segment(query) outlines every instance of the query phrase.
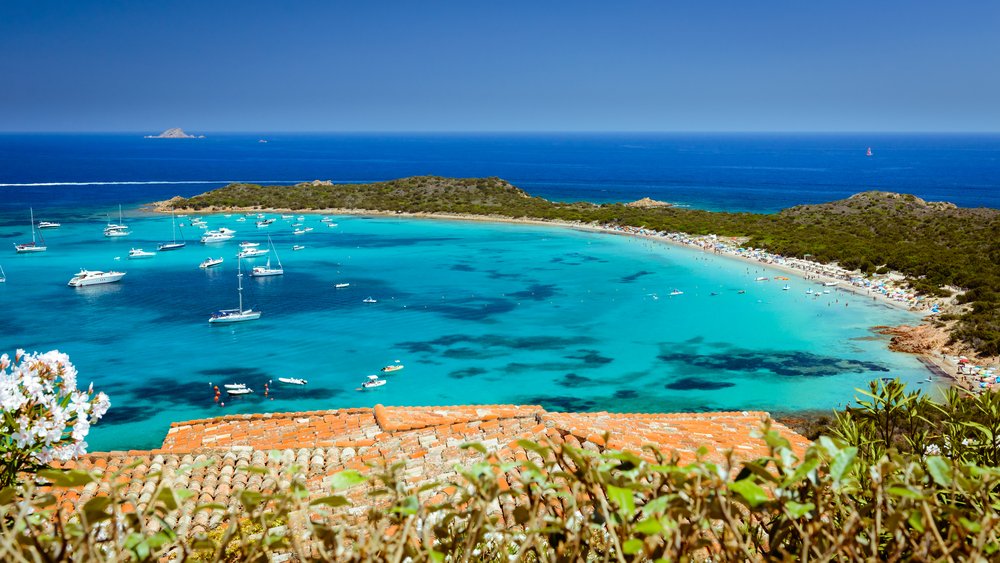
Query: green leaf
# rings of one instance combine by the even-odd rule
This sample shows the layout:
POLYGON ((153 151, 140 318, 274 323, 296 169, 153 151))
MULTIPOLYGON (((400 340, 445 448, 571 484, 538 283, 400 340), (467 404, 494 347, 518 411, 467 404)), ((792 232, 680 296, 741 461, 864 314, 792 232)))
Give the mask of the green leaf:
POLYGON ((628 518, 634 513, 635 509, 633 494, 632 489, 623 488, 612 485, 607 485, 607 495, 610 500, 619 507, 619 513, 628 518))
POLYGON ((650 536, 659 534, 663 531, 663 527, 659 520, 652 518, 647 518, 638 522, 635 527, 635 530, 640 533, 650 536))
POLYGON ((52 482, 53 486, 63 488, 69 488, 82 486, 96 481, 95 477, 87 471, 79 470, 68 470, 70 471, 51 469, 39 470, 37 475, 52 482))
POLYGON ((893 486, 886 489, 888 493, 900 497, 921 500, 925 498, 923 494, 906 487, 900 486, 893 486))
POLYGON ((156 498, 156 499, 164 504, 167 509, 172 511, 177 509, 178 505, 177 500, 173 492, 170 488, 162 488, 156 498))
POLYGON ((964 528, 970 532, 975 533, 979 533, 982 529, 982 525, 977 522, 972 521, 964 517, 960 517, 959 521, 964 528))
POLYGON ((432 561, 436 563, 440 563, 444 561, 444 553, 437 551, 433 549, 429 551, 429 555, 432 561))
POLYGON ((633 538, 626 541, 622 544, 622 548, 624 553, 629 555, 638 553, 642 550, 644 545, 642 540, 635 538, 633 538))
POLYGON ((486 448, 481 443, 475 442, 470 442, 468 443, 464 443, 459 446, 462 449, 473 449, 479 452, 484 455, 488 453, 486 448))
POLYGON ((801 518, 816 508, 813 503, 807 503, 803 504, 793 501, 788 501, 783 505, 792 518, 801 518))
POLYGON ((332 496, 327 496, 316 499, 310 502, 310 506, 323 505, 332 507, 347 506, 352 504, 345 497, 337 495, 330 495, 332 496))
POLYGON ((844 475, 850 468, 857 455, 857 447, 849 447, 841 450, 835 455, 830 467, 830 474, 835 483, 839 483, 842 479, 844 475))
POLYGON ((911 510, 907 519, 907 520, 911 527, 921 533, 925 533, 925 528, 923 524, 923 516, 920 510, 911 510))
POLYGON ((932 456, 927 458, 926 462, 928 470, 934 481, 939 485, 943 487, 948 487, 953 483, 951 467, 945 459, 939 456, 932 456))
POLYGON ((355 470, 345 470, 334 474, 331 478, 331 486, 333 490, 337 490, 349 488, 366 481, 365 477, 355 470))
POLYGON ((752 508, 756 507, 770 500, 765 490, 750 479, 745 479, 728 484, 728 488, 732 491, 740 495, 748 504, 752 508))

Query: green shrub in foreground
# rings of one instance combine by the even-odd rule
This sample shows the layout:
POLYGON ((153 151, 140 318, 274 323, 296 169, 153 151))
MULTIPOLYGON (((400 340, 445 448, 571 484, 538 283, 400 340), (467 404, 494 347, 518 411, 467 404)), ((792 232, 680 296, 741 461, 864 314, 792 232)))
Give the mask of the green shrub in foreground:
MULTIPOLYGON (((784 439, 765 425, 760 437, 769 447, 769 455, 751 462, 718 464, 702 459, 685 465, 650 448, 643 456, 611 451, 601 453, 557 444, 519 443, 528 453, 526 461, 500 461, 476 443, 466 446, 483 452, 483 461, 459 468, 459 478, 414 489, 404 481, 403 464, 374 468, 367 477, 350 470, 336 474, 326 495, 309 494, 295 467, 280 477, 291 483, 283 490, 240 493, 238 506, 196 505, 189 491, 160 487, 140 515, 123 511, 124 503, 137 504, 118 488, 67 515, 53 511, 54 497, 30 483, 19 491, 9 488, 0 493, 0 559, 7 561, 61 560, 71 556, 75 561, 182 559, 267 561, 283 554, 296 560, 527 561, 821 560, 996 560, 1000 546, 998 513, 1000 468, 978 463, 976 453, 926 455, 888 445, 877 457, 864 444, 877 439, 887 424, 896 430, 913 416, 924 416, 927 403, 906 399, 899 384, 874 384, 867 403, 840 416, 834 434, 853 428, 862 448, 837 437, 823 437, 798 456, 784 439), (181 513, 205 510, 221 517, 221 524, 206 536, 182 537, 169 524, 181 513), (352 505, 367 505, 364 518, 347 513, 352 505)), ((44 471, 36 479, 59 487, 80 487, 96 478, 82 471, 44 471)), ((982 440, 982 430, 968 424, 967 442, 982 440)), ((952 409, 947 402, 934 408, 952 409)), ((254 473, 269 469, 243 468, 254 473)))

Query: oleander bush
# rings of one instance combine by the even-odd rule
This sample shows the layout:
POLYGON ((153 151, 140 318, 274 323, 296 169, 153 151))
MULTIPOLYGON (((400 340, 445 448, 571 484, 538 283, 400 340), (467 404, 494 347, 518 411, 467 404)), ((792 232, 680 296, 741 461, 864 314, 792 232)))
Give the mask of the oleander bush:
MULTIPOLYGON (((759 433, 770 453, 755 461, 714 463, 702 458, 686 465, 651 448, 638 455, 612 451, 598 452, 559 444, 522 441, 528 459, 502 462, 479 444, 466 445, 482 452, 482 461, 459 468, 459 478, 416 488, 406 483, 403 463, 373 469, 367 476, 349 470, 333 475, 328 493, 310 494, 296 468, 270 478, 286 487, 238 493, 238 505, 198 505, 190 491, 160 486, 140 513, 130 509, 139 505, 118 485, 68 514, 54 509, 58 489, 84 486, 98 477, 82 471, 42 470, 20 488, 9 487, 0 492, 0 561, 196 560, 201 561, 535 561, 960 560, 985 561, 1000 558, 1000 467, 987 460, 997 452, 990 425, 974 422, 979 408, 995 409, 997 400, 953 396, 938 405, 893 383, 875 383, 856 408, 840 414, 831 436, 821 437, 804 452, 793 451, 788 442, 765 424, 759 433), (210 511, 221 523, 207 535, 181 536, 170 525, 179 513, 210 511), (920 440, 912 439, 911 429, 920 427, 920 440)), ((268 469, 249 467, 245 471, 271 473, 268 469)))
POLYGON ((422 176, 368 184, 269 186, 233 184, 191 198, 172 201, 173 207, 196 209, 236 207, 309 210, 330 208, 408 212, 437 212, 616 224, 692 234, 748 237, 747 245, 788 256, 805 257, 824 263, 834 262, 869 274, 892 269, 904 273, 915 290, 931 296, 951 296, 946 286, 963 288, 969 307, 960 316, 952 332, 953 341, 965 343, 982 355, 1000 356, 1000 210, 960 208, 947 204, 925 202, 911 195, 869 191, 841 201, 793 207, 774 214, 714 212, 673 207, 641 208, 619 204, 561 203, 534 197, 498 178, 449 178, 422 176))

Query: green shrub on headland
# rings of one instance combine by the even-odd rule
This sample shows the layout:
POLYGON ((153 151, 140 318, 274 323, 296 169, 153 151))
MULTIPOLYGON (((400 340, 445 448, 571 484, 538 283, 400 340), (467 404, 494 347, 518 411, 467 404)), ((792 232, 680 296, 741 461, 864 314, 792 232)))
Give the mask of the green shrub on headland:
POLYGON ((890 269, 904 273, 916 290, 930 295, 947 296, 947 285, 967 290, 964 298, 971 306, 962 314, 952 334, 954 339, 968 344, 982 355, 1000 355, 1000 210, 958 208, 950 204, 927 202, 913 196, 880 192, 866 192, 841 201, 790 208, 776 214, 730 213, 668 207, 632 207, 620 204, 559 203, 532 196, 498 178, 476 178, 460 179, 422 176, 368 184, 345 184, 309 183, 292 186, 264 186, 236 183, 201 195, 172 202, 175 208, 240 208, 312 210, 335 209, 420 213, 450 213, 617 224, 698 235, 710 234, 750 237, 746 244, 788 256, 809 257, 818 262, 836 262, 849 269, 857 268, 869 274, 890 269))
MULTIPOLYGON (((118 484, 109 495, 95 498, 68 515, 51 510, 55 499, 32 484, 0 491, 0 558, 5 561, 42 561, 173 560, 443 561, 908 560, 996 560, 1000 549, 1000 469, 997 465, 1000 396, 954 397, 939 405, 904 390, 902 384, 877 382, 857 408, 840 414, 832 430, 804 452, 793 452, 788 442, 765 426, 760 435, 769 447, 769 456, 735 466, 700 460, 684 466, 650 448, 642 457, 615 451, 596 452, 562 445, 519 442, 528 455, 521 461, 499 461, 477 443, 468 445, 483 452, 483 461, 460 469, 458 480, 415 489, 406 483, 403 464, 373 469, 369 477, 348 470, 335 475, 326 496, 310 496, 294 469, 286 475, 267 475, 280 489, 240 492, 238 505, 197 505, 192 491, 160 487, 140 514, 125 509, 139 504, 118 484), (225 514, 219 526, 206 536, 180 537, 170 525, 182 509, 225 514), (363 515, 349 510, 358 502, 371 506, 363 515), (986 412, 987 423, 968 422, 986 412)), ((96 479, 88 473, 47 471, 35 477, 58 488, 82 487, 96 479)), ((247 467, 240 470, 265 473, 269 470, 247 467)))

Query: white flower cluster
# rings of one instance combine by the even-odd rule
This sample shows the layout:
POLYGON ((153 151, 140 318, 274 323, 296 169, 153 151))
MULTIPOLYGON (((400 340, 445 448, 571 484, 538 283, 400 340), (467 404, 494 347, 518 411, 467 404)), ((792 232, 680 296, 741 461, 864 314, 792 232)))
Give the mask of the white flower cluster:
POLYGON ((91 426, 103 417, 110 405, 108 397, 103 393, 94 394, 92 384, 86 392, 77 389, 77 372, 66 354, 55 351, 28 354, 18 349, 12 362, 7 354, 0 355, 0 408, 3 416, 0 420, 0 452, 13 450, 28 451, 37 462, 47 464, 54 460, 66 461, 86 453, 87 445, 85 439, 91 426))

